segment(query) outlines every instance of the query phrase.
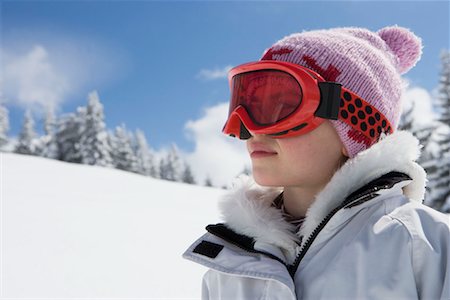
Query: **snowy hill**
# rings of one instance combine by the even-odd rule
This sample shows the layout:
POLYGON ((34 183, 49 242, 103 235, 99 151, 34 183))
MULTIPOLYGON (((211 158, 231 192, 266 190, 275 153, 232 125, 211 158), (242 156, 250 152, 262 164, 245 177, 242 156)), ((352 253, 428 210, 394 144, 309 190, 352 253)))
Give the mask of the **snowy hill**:
POLYGON ((1 163, 1 195, 2 199, 1 224, 1 276, 2 300, 10 297, 51 298, 90 298, 191 299, 200 297, 201 278, 206 269, 182 259, 181 254, 204 230, 205 225, 219 221, 216 201, 225 191, 215 189, 158 180, 112 169, 72 164, 35 157, 4 153, 0 155, 1 163))

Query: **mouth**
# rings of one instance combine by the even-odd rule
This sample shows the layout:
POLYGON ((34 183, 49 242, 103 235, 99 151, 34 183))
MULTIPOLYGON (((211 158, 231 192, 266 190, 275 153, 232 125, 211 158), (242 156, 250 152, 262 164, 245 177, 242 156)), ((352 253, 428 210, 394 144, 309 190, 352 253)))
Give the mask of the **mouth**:
POLYGON ((253 153, 252 151, 250 155, 252 159, 253 158, 260 158, 269 157, 277 155, 277 153, 271 152, 257 151, 253 151, 253 153))
POLYGON ((249 148, 250 156, 252 158, 261 158, 274 156, 278 154, 277 152, 271 149, 267 146, 263 144, 251 144, 249 148))

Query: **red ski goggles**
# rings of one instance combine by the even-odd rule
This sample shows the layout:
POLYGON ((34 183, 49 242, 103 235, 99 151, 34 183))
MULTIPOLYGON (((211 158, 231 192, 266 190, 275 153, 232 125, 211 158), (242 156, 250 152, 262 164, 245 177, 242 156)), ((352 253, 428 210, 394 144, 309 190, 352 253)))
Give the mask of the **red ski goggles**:
POLYGON ((382 132, 391 134, 392 128, 389 122, 382 113, 351 91, 334 82, 327 82, 317 73, 307 68, 291 63, 271 60, 273 61, 261 61, 244 64, 230 70, 228 76, 230 84, 231 95, 228 119, 223 129, 223 133, 246 140, 251 137, 250 132, 257 134, 264 134, 279 138, 288 137, 308 133, 316 128, 327 119, 334 120, 341 120, 365 136, 365 140, 374 143, 382 132))

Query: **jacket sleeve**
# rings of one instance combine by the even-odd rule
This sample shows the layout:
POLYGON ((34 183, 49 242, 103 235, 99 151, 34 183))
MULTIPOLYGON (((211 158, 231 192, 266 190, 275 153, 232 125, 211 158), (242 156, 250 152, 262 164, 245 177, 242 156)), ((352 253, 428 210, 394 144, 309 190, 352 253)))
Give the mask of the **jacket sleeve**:
POLYGON ((418 295, 420 299, 437 299, 446 300, 450 299, 450 216, 441 214, 436 212, 435 216, 422 214, 419 211, 419 215, 416 221, 420 221, 420 226, 415 226, 411 233, 413 237, 413 244, 412 255, 418 295))
POLYGON ((209 269, 203 277, 202 300, 219 299, 264 299, 265 284, 265 280, 236 276, 223 273, 209 269))
POLYGON ((280 300, 293 299, 292 293, 285 287, 273 280, 238 276, 224 273, 210 269, 206 273, 203 277, 202 288, 202 300, 220 300, 231 299, 235 300, 254 299, 280 300))

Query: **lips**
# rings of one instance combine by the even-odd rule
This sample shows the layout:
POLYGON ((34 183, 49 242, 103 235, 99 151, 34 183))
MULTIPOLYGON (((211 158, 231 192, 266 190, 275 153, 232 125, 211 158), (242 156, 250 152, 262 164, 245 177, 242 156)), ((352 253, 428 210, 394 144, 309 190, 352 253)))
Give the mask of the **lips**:
POLYGON ((253 143, 249 144, 249 152, 251 157, 254 158, 266 157, 273 156, 277 155, 278 153, 270 148, 270 147, 262 143, 253 143))

